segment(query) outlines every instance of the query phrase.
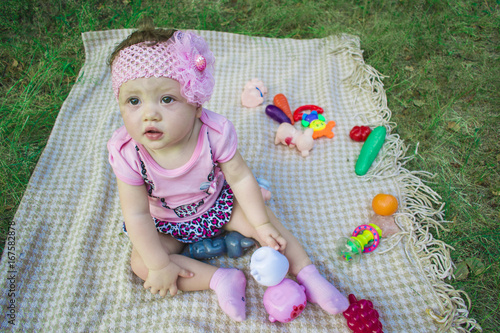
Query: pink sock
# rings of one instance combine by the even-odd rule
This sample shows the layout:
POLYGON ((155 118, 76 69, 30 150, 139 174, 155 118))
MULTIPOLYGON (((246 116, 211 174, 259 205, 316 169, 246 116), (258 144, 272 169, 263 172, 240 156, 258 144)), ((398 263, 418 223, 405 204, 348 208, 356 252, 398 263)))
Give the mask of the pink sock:
POLYGON ((331 314, 337 314, 345 311, 349 305, 347 298, 340 293, 335 287, 322 276, 320 274, 314 265, 310 265, 305 267, 298 273, 297 278, 298 282, 305 287, 306 296, 308 301, 319 304, 323 309, 331 314))
POLYGON ((210 288, 216 292, 221 309, 231 318, 236 321, 242 321, 246 319, 245 307, 246 303, 245 299, 246 283, 246 278, 242 271, 234 269, 219 268, 214 274, 210 282, 210 288))

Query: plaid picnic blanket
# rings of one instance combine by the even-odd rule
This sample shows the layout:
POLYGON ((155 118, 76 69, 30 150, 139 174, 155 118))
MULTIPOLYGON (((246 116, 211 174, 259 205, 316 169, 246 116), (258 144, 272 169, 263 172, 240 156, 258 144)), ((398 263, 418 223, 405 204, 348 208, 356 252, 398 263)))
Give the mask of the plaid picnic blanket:
MULTIPOLYGON (((321 273, 343 293, 372 301, 386 332, 468 331, 477 324, 468 315, 465 295, 444 282, 453 273, 447 245, 435 239, 429 231, 443 224, 443 206, 438 195, 425 185, 426 172, 409 172, 404 166, 408 159, 407 148, 397 135, 390 133, 393 128, 380 73, 364 62, 358 37, 347 35, 308 40, 263 38, 209 31, 199 31, 209 44, 216 57, 216 87, 211 101, 203 106, 225 116, 233 122, 239 135, 239 150, 257 176, 271 182, 272 199, 268 204, 286 227, 296 235, 321 273), (273 143, 278 124, 265 115, 264 108, 278 92, 286 94, 292 109, 307 104, 322 106, 326 120, 336 121, 333 139, 317 139, 309 157, 304 158, 294 149, 273 143), (383 239, 377 251, 363 255, 360 264, 348 264, 335 254, 336 240, 342 236, 350 236, 357 226, 367 224, 373 214, 370 201, 378 193, 394 194, 400 203, 395 219, 402 232, 390 239, 383 239), (362 145, 349 139, 350 128, 360 124, 387 127, 388 134, 383 148, 367 175, 355 176, 354 167, 362 145), (270 90, 263 105, 249 109, 241 105, 240 96, 245 83, 253 78, 260 78, 270 90)), ((247 320, 241 323, 234 322, 220 310, 214 291, 190 292, 163 298, 145 291, 140 280, 132 273, 129 263, 131 243, 121 230, 122 219, 114 175, 108 163, 106 144, 111 135, 122 123, 112 91, 106 60, 113 47, 132 30, 112 30, 83 33, 86 61, 72 90, 62 107, 45 150, 38 163, 12 224, 0 266, 0 304, 3 310, 0 326, 3 331, 72 332, 169 332, 173 331, 290 332, 350 332, 342 315, 332 316, 310 303, 298 318, 287 324, 269 322, 262 301, 265 287, 257 284, 249 274, 250 251, 236 260, 225 257, 209 260, 216 266, 241 268, 247 276, 247 320)))

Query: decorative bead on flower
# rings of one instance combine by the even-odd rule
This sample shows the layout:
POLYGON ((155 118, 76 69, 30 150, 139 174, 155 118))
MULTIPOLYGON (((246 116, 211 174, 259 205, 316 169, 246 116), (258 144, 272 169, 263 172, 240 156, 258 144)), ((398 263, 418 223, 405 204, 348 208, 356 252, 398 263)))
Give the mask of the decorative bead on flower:
POLYGON ((205 69, 207 65, 206 59, 201 55, 197 55, 195 59, 195 66, 200 72, 205 70, 205 69))

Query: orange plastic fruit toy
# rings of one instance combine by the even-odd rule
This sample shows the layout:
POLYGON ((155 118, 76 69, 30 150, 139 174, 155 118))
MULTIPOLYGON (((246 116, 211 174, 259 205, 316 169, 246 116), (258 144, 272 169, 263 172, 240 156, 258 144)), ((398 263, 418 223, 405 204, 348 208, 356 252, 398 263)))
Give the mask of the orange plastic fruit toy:
POLYGON ((398 203, 397 199, 393 195, 387 194, 377 194, 372 201, 372 207, 375 213, 379 215, 385 216, 389 216, 393 214, 397 211, 398 207, 398 203))

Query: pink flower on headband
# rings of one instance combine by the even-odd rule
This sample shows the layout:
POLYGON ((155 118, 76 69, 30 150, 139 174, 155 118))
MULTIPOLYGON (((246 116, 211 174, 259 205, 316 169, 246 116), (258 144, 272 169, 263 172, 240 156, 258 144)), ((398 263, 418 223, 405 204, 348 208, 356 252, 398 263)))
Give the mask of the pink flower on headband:
POLYGON ((180 83, 182 94, 190 104, 201 105, 209 100, 212 94, 215 81, 213 76, 215 59, 204 39, 192 32, 177 31, 168 41, 154 44, 147 42, 135 44, 120 51, 111 66, 113 91, 117 100, 122 83, 139 78, 160 77, 172 78, 180 83))

